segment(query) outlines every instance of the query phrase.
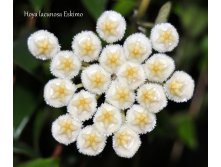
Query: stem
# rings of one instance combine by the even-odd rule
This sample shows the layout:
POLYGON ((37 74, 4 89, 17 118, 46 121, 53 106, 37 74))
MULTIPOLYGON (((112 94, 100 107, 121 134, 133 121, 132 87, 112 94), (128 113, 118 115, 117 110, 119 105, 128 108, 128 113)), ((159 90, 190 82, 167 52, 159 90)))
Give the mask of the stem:
POLYGON ((137 20, 138 20, 143 17, 150 3, 150 0, 141 0, 141 2, 138 9, 137 16, 137 20))
POLYGON ((77 89, 82 88, 84 86, 82 85, 84 84, 80 83, 76 85, 77 89))

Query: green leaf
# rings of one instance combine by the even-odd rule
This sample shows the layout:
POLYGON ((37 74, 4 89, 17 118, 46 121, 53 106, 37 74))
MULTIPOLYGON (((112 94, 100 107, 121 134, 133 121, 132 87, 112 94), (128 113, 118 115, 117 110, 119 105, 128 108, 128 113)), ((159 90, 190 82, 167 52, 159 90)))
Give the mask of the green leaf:
POLYGON ((185 114, 178 114, 173 117, 176 128, 176 130, 177 134, 181 141, 189 147, 189 148, 194 149, 197 147, 196 132, 196 131, 193 119, 189 115, 185 114))
POLYGON ((37 159, 24 163, 19 165, 18 167, 59 167, 59 163, 58 159, 49 158, 47 159, 37 159))
POLYGON ((48 1, 46 0, 30 0, 30 2, 32 6, 36 12, 42 9, 46 3, 48 1))
POLYGON ((39 80, 41 80, 39 76, 38 74, 37 76, 37 70, 41 64, 41 62, 33 57, 29 51, 28 52, 27 41, 28 35, 29 35, 32 33, 30 32, 25 35, 19 38, 18 40, 14 41, 13 48, 13 63, 15 64, 34 77, 39 80))
POLYGON ((85 7, 95 20, 102 14, 106 7, 107 1, 108 0, 82 0, 82 2, 85 7))
POLYGON ((18 139, 24 128, 28 122, 37 105, 36 101, 36 97, 30 92, 32 91, 22 85, 18 84, 15 84, 14 88, 13 97, 13 105, 14 109, 13 118, 14 138, 14 139, 18 139))
POLYGON ((161 7, 155 20, 155 24, 166 22, 167 22, 171 9, 172 3, 169 1, 167 2, 161 7))
POLYGON ((19 141, 14 141, 13 144, 13 153, 17 154, 21 154, 27 156, 31 158, 35 158, 38 157, 38 154, 30 147, 24 143, 18 142, 19 141))
POLYGON ((120 13, 124 16, 126 16, 131 13, 136 5, 136 1, 134 0, 118 0, 114 5, 112 9, 120 13))

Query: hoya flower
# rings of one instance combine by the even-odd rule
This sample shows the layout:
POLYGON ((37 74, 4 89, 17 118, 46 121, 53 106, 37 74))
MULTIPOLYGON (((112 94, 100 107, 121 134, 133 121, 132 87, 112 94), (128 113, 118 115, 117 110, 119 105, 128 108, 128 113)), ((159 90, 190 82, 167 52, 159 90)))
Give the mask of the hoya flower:
POLYGON ((117 72, 116 71, 120 68, 119 67, 125 62, 125 58, 123 49, 121 45, 107 45, 102 51, 99 59, 100 65, 107 71, 112 74, 117 72))
POLYGON ((161 23, 156 25, 152 28, 150 37, 152 44, 153 47, 156 51, 161 52, 168 52, 173 50, 178 44, 179 40, 179 36, 175 27, 169 23, 161 23))
POLYGON ((139 63, 143 62, 146 58, 147 59, 152 52, 152 48, 150 40, 142 33, 134 33, 127 38, 124 43, 124 50, 127 58, 131 61, 139 63))
POLYGON ((98 108, 98 109, 94 117, 93 121, 95 126, 99 131, 108 136, 109 136, 113 133, 119 129, 122 123, 122 117, 121 113, 119 109, 109 104, 105 103, 98 108))
POLYGON ((183 71, 176 71, 169 80, 165 83, 164 87, 166 92, 166 94, 168 98, 169 99, 176 102, 185 102, 189 100, 192 97, 194 89, 194 82, 191 76, 185 72, 183 71))
POLYGON ((83 71, 81 77, 82 83, 85 88, 89 91, 93 93, 100 94, 101 94, 105 91, 106 91, 109 85, 111 80, 110 75, 109 73, 105 71, 102 67, 96 64, 92 64, 94 65, 91 65, 85 69, 83 71))
POLYGON ((145 82, 145 74, 142 66, 139 64, 131 62, 126 62, 126 63, 122 65, 120 69, 118 70, 117 75, 118 78, 126 82, 131 89, 135 89, 137 88, 145 82))
POLYGON ((67 110, 72 116, 80 121, 84 121, 90 119, 92 117, 96 110, 97 102, 95 95, 88 92, 84 90, 81 90, 79 93, 75 94, 74 95, 72 99, 70 101, 67 107, 67 110))
POLYGON ((120 109, 124 109, 128 108, 133 104, 135 99, 135 95, 134 93, 128 86, 125 82, 117 80, 116 80, 112 82, 109 88, 106 93, 106 101, 116 107, 120 109))
POLYGON ((113 148, 118 156, 122 157, 129 158, 133 157, 135 153, 136 153, 139 148, 141 144, 141 141, 139 135, 132 130, 129 126, 125 125, 121 127, 120 130, 115 133, 113 137, 113 148))
POLYGON ((79 72, 81 67, 81 63, 77 56, 71 51, 61 51, 56 55, 55 55, 51 62, 50 69, 53 75, 60 78, 64 78, 71 79, 77 75, 78 75, 79 72))
POLYGON ((139 134, 144 134, 153 130, 156 124, 156 117, 154 113, 148 112, 148 110, 144 108, 139 105, 134 105, 127 111, 126 120, 127 124, 136 132, 139 134))
POLYGON ((166 96, 165 94, 162 86, 158 84, 151 83, 147 83, 139 88, 137 92, 137 100, 139 104, 145 108, 150 112, 156 113, 163 109, 163 108, 167 106, 167 101, 166 96))
POLYGON ((87 126, 81 130, 77 138, 77 147, 80 153, 91 156, 95 156, 102 152, 106 144, 106 137, 102 134, 93 126, 87 126))
POLYGON ((105 11, 98 19, 96 28, 99 35, 103 40, 109 43, 112 43, 120 40, 123 38, 126 28, 126 22, 122 15, 114 11, 105 11))
POLYGON ((53 123, 52 126, 52 134, 55 139, 56 140, 60 143, 67 145, 76 141, 78 135, 81 129, 81 123, 73 119, 69 114, 59 116, 53 123))
POLYGON ((101 50, 101 42, 100 40, 94 32, 90 31, 83 31, 74 36, 72 44, 72 49, 74 50, 75 56, 76 54, 79 58, 81 60, 85 62, 90 62, 98 59, 99 54, 101 50))
POLYGON ((57 108, 62 107, 67 105, 70 100, 76 89, 76 87, 71 81, 66 79, 61 79, 57 78, 49 81, 48 82, 45 86, 44 91, 44 98, 46 103, 51 106, 57 108))
POLYGON ((168 56, 164 54, 155 54, 149 58, 145 63, 144 66, 144 70, 146 74, 147 79, 150 81, 156 82, 160 82, 160 83, 164 81, 171 75, 175 68, 175 64, 173 59, 168 56))
POLYGON ((36 57, 38 59, 44 60, 52 58, 60 49, 60 46, 57 37, 55 37, 55 35, 51 33, 46 30, 39 30, 30 35, 27 42, 29 51, 30 51, 32 55, 36 57))

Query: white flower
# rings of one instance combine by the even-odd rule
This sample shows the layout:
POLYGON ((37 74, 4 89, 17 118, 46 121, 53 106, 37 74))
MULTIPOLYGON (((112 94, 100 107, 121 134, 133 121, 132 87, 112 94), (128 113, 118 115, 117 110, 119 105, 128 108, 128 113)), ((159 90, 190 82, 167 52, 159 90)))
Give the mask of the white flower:
POLYGON ((110 83, 111 77, 110 79, 110 74, 107 72, 100 66, 96 64, 92 64, 94 65, 91 65, 85 69, 83 71, 81 77, 82 83, 85 88, 89 91, 93 93, 100 94, 101 94, 105 91, 106 91, 110 83))
POLYGON ((27 42, 29 51, 30 51, 32 55, 36 57, 38 59, 44 60, 52 58, 60 49, 60 46, 57 37, 55 37, 55 35, 51 33, 46 30, 39 30, 30 35, 27 42))
POLYGON ((79 93, 75 94, 71 100, 70 101, 67 107, 68 112, 75 118, 80 121, 84 121, 90 119, 92 117, 96 110, 97 102, 95 95, 88 92, 84 90, 81 90, 79 93))
POLYGON ((57 108, 62 107, 67 105, 70 100, 76 89, 76 86, 69 80, 56 78, 49 81, 48 82, 45 86, 44 91, 44 98, 46 103, 51 106, 57 108))
POLYGON ((122 157, 129 158, 133 157, 135 153, 136 153, 139 148, 141 144, 141 141, 138 134, 133 131, 129 126, 125 125, 121 127, 120 130, 115 133, 113 137, 113 148, 118 156, 122 157))
POLYGON ((123 38, 126 28, 126 22, 122 15, 114 11, 105 11, 98 19, 96 28, 99 35, 103 40, 109 43, 112 43, 120 40, 123 38))
POLYGON ((173 59, 170 57, 164 54, 155 54, 149 58, 145 63, 144 66, 144 70, 146 74, 147 79, 150 81, 156 82, 160 82, 160 83, 164 81, 171 75, 175 68, 175 64, 173 59))
POLYGON ((133 88, 133 90, 137 88, 145 82, 145 74, 142 66, 139 64, 131 62, 126 62, 126 63, 122 65, 120 69, 119 69, 117 73, 117 77, 121 80, 125 81, 132 90, 133 88))
POLYGON ((168 98, 169 99, 176 102, 184 102, 188 101, 192 97, 194 89, 194 82, 191 76, 185 72, 181 71, 176 71, 169 80, 165 83, 164 88, 166 92, 166 94, 168 98))
POLYGON ((93 126, 86 126, 88 127, 83 128, 79 134, 77 140, 77 147, 80 153, 91 156, 95 156, 102 152, 106 144, 106 137, 102 134, 93 126))
POLYGON ((156 25, 152 28, 150 37, 152 44, 153 47, 156 51, 161 52, 168 52, 173 50, 178 44, 179 40, 179 36, 175 27, 169 23, 161 23, 156 25))
POLYGON ((123 49, 121 45, 107 45, 102 51, 99 59, 100 65, 108 72, 112 74, 116 72, 122 64, 126 61, 125 58, 123 49))
POLYGON ((105 103, 103 103, 98 109, 94 117, 93 121, 96 128, 102 133, 108 136, 109 136, 113 133, 117 131, 120 127, 122 123, 122 115, 120 111, 120 110, 113 106, 109 104, 105 103))
POLYGON ((148 112, 148 110, 144 108, 139 105, 134 105, 127 111, 126 120, 127 124, 136 132, 139 134, 144 134, 153 130, 156 124, 156 117, 154 113, 148 112))
POLYGON ((167 101, 166 96, 165 94, 162 86, 158 84, 151 83, 147 83, 139 88, 137 92, 137 100, 139 104, 144 107, 150 112, 156 113, 163 109, 163 108, 167 106, 167 101))
POLYGON ((94 32, 90 31, 83 31, 74 36, 72 44, 72 49, 74 50, 75 56, 76 54, 79 58, 81 60, 86 62, 90 62, 98 59, 99 54, 101 50, 101 42, 100 40, 94 32))
POLYGON ((50 67, 51 73, 55 76, 60 78, 64 78, 71 79, 77 75, 78 75, 79 72, 81 67, 81 63, 77 56, 72 53, 74 52, 70 51, 60 51, 59 53, 54 56, 51 62, 50 67))
POLYGON ((76 141, 76 139, 81 129, 81 123, 73 119, 69 114, 59 116, 53 123, 52 126, 52 134, 55 139, 56 140, 60 143, 67 145, 76 141))
POLYGON ((135 95, 134 93, 128 86, 125 82, 117 80, 116 80, 112 82, 109 89, 107 90, 106 95, 106 101, 116 107, 120 109, 124 109, 128 108, 134 103, 135 99, 135 95))
POLYGON ((143 62, 146 58, 147 59, 152 52, 152 48, 150 40, 143 34, 141 33, 134 33, 127 38, 124 43, 124 49, 126 57, 131 61, 139 63, 143 62))

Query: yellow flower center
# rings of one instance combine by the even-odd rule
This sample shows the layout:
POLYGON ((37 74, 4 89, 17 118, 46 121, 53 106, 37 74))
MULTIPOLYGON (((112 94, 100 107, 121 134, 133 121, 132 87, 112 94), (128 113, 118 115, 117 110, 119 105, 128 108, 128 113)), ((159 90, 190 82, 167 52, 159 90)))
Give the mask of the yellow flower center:
POLYGON ((140 42, 137 42, 133 43, 128 46, 129 52, 130 55, 134 58, 138 58, 142 56, 144 52, 144 48, 141 46, 140 42))
POLYGON ((155 93, 154 89, 150 89, 148 90, 144 90, 141 95, 141 100, 142 102, 147 104, 157 101, 156 92, 155 93))
POLYGON ((99 143, 101 143, 101 139, 94 133, 89 133, 91 134, 86 134, 83 136, 85 143, 84 147, 86 148, 90 148, 94 150, 95 151, 96 151, 99 143))
POLYGON ((63 120, 65 121, 60 121, 59 125, 60 127, 60 134, 66 135, 70 138, 71 138, 73 131, 77 130, 76 129, 73 124, 71 120, 63 120))
POLYGON ((175 80, 170 83, 169 84, 169 89, 170 93, 176 96, 181 96, 181 95, 183 91, 183 86, 184 86, 182 82, 175 80))
POLYGON ((69 93, 65 85, 64 84, 63 82, 62 84, 56 85, 57 84, 52 85, 52 87, 53 93, 52 98, 61 100, 62 102, 69 94, 69 93))
POLYGON ((72 71, 73 69, 74 71, 74 65, 73 60, 69 57, 62 57, 60 60, 58 67, 58 70, 60 70, 64 71, 68 73, 72 71))
POLYGON ((90 56, 94 52, 96 48, 94 44, 90 38, 88 38, 84 40, 80 43, 80 46, 81 54, 85 56, 90 56))
POLYGON ((102 30, 107 36, 116 35, 117 31, 117 29, 118 23, 114 21, 112 21, 108 19, 102 24, 101 30, 102 28, 102 30))
POLYGON ((115 99, 121 103, 124 103, 129 100, 130 93, 128 89, 124 88, 120 88, 116 89, 116 92, 115 99))
POLYGON ((52 44, 50 43, 48 39, 45 39, 38 41, 36 44, 37 47, 39 52, 39 55, 42 54, 46 55, 49 54, 49 53, 53 48, 52 44))
POLYGON ((74 103, 71 103, 79 110, 77 111, 85 112, 83 111, 90 112, 90 108, 91 100, 90 98, 86 98, 82 96, 79 97, 79 98, 72 102, 74 103))
POLYGON ((160 33, 159 42, 163 43, 167 45, 171 44, 170 43, 174 41, 174 37, 172 33, 172 31, 173 30, 169 29, 165 31, 161 31, 160 33))
POLYGON ((127 79, 132 81, 137 79, 138 75, 138 69, 136 67, 128 66, 126 70, 125 69, 123 76, 124 74, 125 79, 126 77, 127 79))
POLYGON ((111 123, 112 124, 116 123, 116 119, 112 111, 110 110, 111 111, 107 110, 103 110, 105 111, 102 111, 101 115, 99 116, 97 120, 100 122, 101 122, 106 126, 104 127, 108 127, 111 123))
POLYGON ((155 61, 149 65, 149 68, 152 74, 155 75, 159 76, 160 75, 163 73, 166 67, 164 63, 158 60, 156 61, 155 61))
POLYGON ((112 53, 108 55, 106 62, 107 65, 113 67, 111 68, 115 68, 120 65, 120 63, 119 54, 117 53, 112 53))
POLYGON ((125 132, 118 132, 116 135, 116 144, 119 148, 120 145, 120 147, 124 147, 127 148, 127 145, 130 143, 131 139, 131 135, 129 133, 125 132))
POLYGON ((105 83, 107 79, 106 79, 105 75, 99 72, 95 72, 97 73, 92 74, 89 79, 90 79, 91 84, 93 88, 98 88, 102 87, 105 83))
POLYGON ((143 113, 139 113, 135 114, 135 121, 134 119, 135 123, 133 123, 141 128, 143 128, 149 123, 149 119, 147 115, 148 114, 143 113))

